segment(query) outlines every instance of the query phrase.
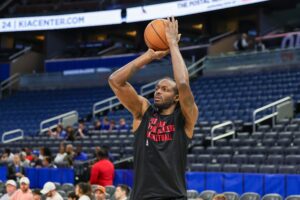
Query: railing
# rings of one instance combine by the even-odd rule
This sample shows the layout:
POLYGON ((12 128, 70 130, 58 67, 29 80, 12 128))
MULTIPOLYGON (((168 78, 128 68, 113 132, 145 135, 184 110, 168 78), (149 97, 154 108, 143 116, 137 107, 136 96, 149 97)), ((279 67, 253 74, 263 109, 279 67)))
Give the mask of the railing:
POLYGON ((276 67, 274 66, 291 65, 298 64, 300 61, 300 48, 295 48, 291 49, 274 49, 266 51, 260 52, 256 51, 244 52, 239 52, 235 53, 225 54, 221 56, 209 56, 204 63, 204 66, 209 70, 227 69, 226 68, 232 69, 239 68, 243 65, 243 69, 252 68, 250 67, 257 66, 255 67, 269 66, 276 67))
POLYGON ((21 129, 15 129, 17 130, 8 131, 3 133, 2 138, 2 143, 7 143, 22 139, 24 138, 24 131, 21 129), (9 139, 6 139, 4 138, 10 135, 14 135, 13 134, 17 133, 20 132, 21 134, 20 136, 9 139))
POLYGON ((116 44, 103 50, 98 52, 97 55, 102 55, 112 50, 114 50, 120 47, 120 45, 116 44))
POLYGON ((157 81, 152 82, 142 86, 140 89, 140 94, 143 96, 147 95, 153 92, 154 91, 153 86, 154 86, 158 83, 158 79, 157 81), (149 90, 145 90, 149 88, 150 88, 149 90))
POLYGON ((207 57, 204 57, 200 59, 188 67, 189 77, 191 77, 195 75, 200 71, 204 69, 204 66, 202 65, 206 58, 207 57))
POLYGON ((114 160, 114 165, 120 164, 126 162, 133 161, 134 160, 133 156, 131 156, 129 157, 115 161, 114 160))
POLYGON ((6 0, 6 1, 1 4, 3 5, 0 5, 0 11, 1 11, 6 8, 9 4, 13 2, 13 0, 6 0))
POLYGON ((234 31, 231 31, 221 34, 209 39, 209 43, 212 43, 223 38, 228 36, 236 32, 234 31))
POLYGON ((1 82, 0 87, 0 98, 1 100, 3 91, 9 88, 9 96, 11 93, 11 86, 18 82, 19 82, 20 78, 20 74, 17 73, 13 75, 7 79, 1 82))
MULTIPOLYGON (((93 105, 93 109, 92 114, 94 118, 95 116, 95 115, 103 111, 107 110, 111 110, 112 108, 121 104, 118 100, 116 96, 114 96, 107 99, 97 102, 93 105), (102 107, 98 109, 97 107, 101 107, 100 106, 102 107), (113 102, 116 101, 118 102, 113 102)), ((191 65, 187 68, 189 73, 189 75, 190 77, 195 75, 197 73, 205 67, 202 64, 204 61, 206 57, 203 57, 196 62, 191 65)), ((144 96, 150 94, 155 91, 154 87, 158 81, 154 81, 152 82, 142 86, 140 89, 140 95, 144 96)))
POLYGON ((278 115, 277 108, 276 106, 288 101, 292 101, 291 97, 286 97, 284 98, 279 100, 264 106, 253 111, 253 133, 256 132, 256 124, 258 124, 268 119, 272 118, 272 124, 274 127, 275 123, 275 119, 274 117, 278 115), (256 119, 258 113, 266 110, 270 108, 272 108, 272 113, 258 119, 256 119))
POLYGON ((31 50, 31 47, 26 47, 26 48, 14 54, 9 57, 9 60, 12 60, 27 52, 31 50))
POLYGON ((214 146, 214 141, 233 135, 234 138, 235 136, 235 126, 233 122, 231 121, 226 121, 226 122, 213 126, 211 130, 211 138, 210 136, 211 142, 211 146, 214 146), (215 132, 216 130, 224 127, 228 126, 231 125, 232 129, 225 133, 217 136, 215 136, 215 132))
POLYGON ((78 121, 79 116, 77 111, 70 111, 70 112, 53 117, 43 121, 40 124, 40 134, 41 134, 49 130, 49 129, 53 129, 53 128, 57 127, 57 125, 62 123, 62 122, 65 118, 72 117, 72 116, 76 117, 77 120, 75 121, 78 121), (57 123, 53 125, 49 125, 45 127, 43 126, 51 122, 53 122, 57 121, 57 123))
POLYGON ((106 110, 110 110, 110 112, 112 108, 121 104, 116 96, 114 96, 109 98, 98 102, 93 105, 93 117, 94 119, 95 115, 101 112, 106 110), (106 106, 102 107, 99 109, 96 108, 101 105, 102 105, 102 106, 106 104, 109 104, 106 106), (113 102, 116 101, 118 102, 113 102))

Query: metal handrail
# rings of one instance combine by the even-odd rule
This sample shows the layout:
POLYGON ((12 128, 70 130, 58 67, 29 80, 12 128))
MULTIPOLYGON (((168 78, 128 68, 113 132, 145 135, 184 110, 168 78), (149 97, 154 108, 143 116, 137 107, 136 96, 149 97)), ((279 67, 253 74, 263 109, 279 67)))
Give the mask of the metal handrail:
POLYGON ((92 112, 93 118, 94 118, 96 114, 100 113, 101 112, 109 109, 110 110, 114 107, 120 105, 121 105, 121 104, 116 96, 114 96, 109 98, 108 98, 104 100, 97 102, 93 104, 93 114, 92 112), (100 105, 104 104, 108 103, 109 103, 109 105, 99 109, 96 108, 100 105), (115 103, 112 102, 115 100, 119 101, 115 103))
POLYGON ((3 3, 2 4, 0 7, 0 11, 1 11, 5 8, 11 3, 14 1, 12 0, 7 0, 3 3))
POLYGON ((152 89, 148 91, 144 92, 145 89, 149 87, 151 87, 157 84, 158 82, 158 80, 154 81, 150 83, 143 85, 140 89, 140 93, 142 96, 147 95, 153 92, 155 90, 153 89, 152 89))
POLYGON ((287 101, 291 101, 293 99, 290 97, 285 97, 285 98, 278 100, 272 103, 268 104, 264 106, 254 110, 253 113, 253 121, 252 119, 253 125, 253 134, 256 130, 256 124, 261 123, 261 122, 266 120, 272 118, 272 121, 273 125, 275 124, 274 117, 278 115, 278 112, 275 110, 276 106, 282 103, 287 101), (273 108, 272 113, 259 119, 256 119, 256 114, 267 109, 270 109, 268 108, 273 108))
POLYGON ((197 61, 190 66, 188 67, 189 77, 193 76, 200 71, 204 69, 204 68, 203 64, 201 67, 197 67, 197 66, 205 61, 206 57, 206 56, 202 58, 197 61))
POLYGON ((106 53, 117 48, 119 48, 119 45, 116 44, 112 46, 98 52, 97 55, 101 55, 106 53))
POLYGON ((9 88, 14 84, 20 80, 20 75, 19 73, 15 73, 15 74, 11 76, 5 80, 0 83, 0 100, 2 97, 2 93, 5 89, 9 88))
POLYGON ((220 124, 218 124, 212 127, 211 132, 211 146, 214 146, 214 141, 233 135, 234 139, 235 137, 235 126, 233 122, 231 121, 227 121, 225 122, 224 122, 220 124), (214 136, 214 133, 216 130, 226 126, 227 126, 230 125, 232 126, 232 129, 229 131, 223 134, 216 136, 214 136))
POLYGON ((66 117, 74 115, 78 118, 79 116, 78 112, 74 110, 75 111, 72 111, 59 115, 56 116, 42 121, 40 124, 40 133, 42 133, 49 130, 50 129, 52 129, 58 126, 58 124, 60 124, 62 119, 66 118, 66 117), (59 122, 54 125, 46 127, 47 128, 43 128, 44 125, 50 122, 56 121, 54 120, 59 120, 59 122))
POLYGON ((14 54, 9 57, 9 60, 13 60, 14 59, 20 55, 21 55, 31 50, 32 49, 31 45, 30 47, 26 47, 26 48, 14 54))
MULTIPOLYGON (((113 100, 117 100, 119 99, 115 96, 114 96, 107 99, 94 103, 92 113, 93 118, 94 118, 96 114, 109 109, 110 111, 113 107, 118 106, 121 104, 119 101, 115 103, 113 103, 113 100), (101 108, 99 109, 96 108, 99 107, 97 106, 108 103, 109 103, 109 105, 101 108)), ((198 65, 204 61, 206 57, 203 57, 188 67, 189 76, 193 76, 198 72, 204 68, 204 66, 199 67, 197 68, 198 65)), ((140 95, 143 96, 153 93, 155 89, 153 88, 147 91, 145 91, 145 89, 153 86, 159 81, 157 80, 152 82, 151 82, 142 86, 140 89, 140 95)))
POLYGON ((20 75, 19 73, 15 73, 15 74, 11 76, 5 80, 1 82, 1 88, 5 85, 10 84, 8 83, 14 79, 18 78, 20 75))
POLYGON ((114 160, 114 165, 129 161, 133 161, 134 157, 133 159, 133 156, 131 156, 129 157, 115 161, 114 160))
POLYGON ((21 129, 17 129, 9 131, 3 133, 2 138, 2 143, 7 143, 22 139, 24 138, 24 131, 21 129), (15 133, 17 133, 20 132, 21 134, 20 136, 12 138, 13 139, 9 139, 5 140, 5 137, 9 135, 11 135, 15 133))
POLYGON ((236 32, 234 31, 231 31, 224 33, 211 38, 210 40, 209 38, 209 43, 211 43, 215 41, 230 35, 236 32))

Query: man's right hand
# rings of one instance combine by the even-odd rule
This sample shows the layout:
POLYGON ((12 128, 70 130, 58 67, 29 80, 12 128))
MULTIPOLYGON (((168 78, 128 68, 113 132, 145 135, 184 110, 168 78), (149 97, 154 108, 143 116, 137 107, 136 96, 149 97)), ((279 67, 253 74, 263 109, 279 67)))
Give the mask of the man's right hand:
POLYGON ((149 50, 145 53, 150 56, 151 60, 159 60, 163 58, 164 57, 169 54, 169 50, 161 51, 155 51, 152 49, 147 49, 149 50))

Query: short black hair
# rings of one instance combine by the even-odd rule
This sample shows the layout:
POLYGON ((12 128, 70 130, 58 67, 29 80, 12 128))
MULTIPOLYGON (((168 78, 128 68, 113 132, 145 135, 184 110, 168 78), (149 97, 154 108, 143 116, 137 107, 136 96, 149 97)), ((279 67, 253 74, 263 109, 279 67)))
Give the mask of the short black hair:
POLYGON ((102 147, 103 148, 99 148, 101 149, 97 152, 97 157, 101 159, 106 158, 108 158, 108 150, 107 149, 102 147))
POLYGON ((50 165, 52 161, 51 157, 47 156, 45 156, 44 158, 45 162, 46 160, 50 165))
POLYGON ((127 197, 129 195, 130 191, 130 190, 129 186, 128 186, 124 184, 120 184, 116 187, 120 187, 122 191, 124 191, 127 197))
POLYGON ((74 193, 76 192, 71 192, 68 194, 68 198, 73 198, 71 199, 76 198, 77 199, 78 198, 76 194, 74 193))
POLYGON ((4 152, 8 154, 12 153, 10 152, 12 151, 8 148, 5 148, 4 152))

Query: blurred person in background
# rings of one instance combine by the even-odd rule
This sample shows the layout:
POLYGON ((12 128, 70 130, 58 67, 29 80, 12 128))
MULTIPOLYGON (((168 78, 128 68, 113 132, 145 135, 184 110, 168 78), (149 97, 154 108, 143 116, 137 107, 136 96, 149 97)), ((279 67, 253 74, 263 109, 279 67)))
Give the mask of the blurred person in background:
POLYGON ((17 185, 15 181, 13 180, 7 180, 6 185, 5 183, 6 189, 6 194, 3 195, 0 199, 1 200, 9 200, 12 195, 14 194, 17 189, 17 185))
POLYGON ((39 159, 42 160, 45 158, 43 157, 52 157, 52 155, 51 150, 47 147, 40 147, 39 154, 39 159))
POLYGON ((24 150, 26 153, 26 159, 31 162, 33 159, 32 150, 29 148, 25 148, 24 150))
POLYGON ((98 161, 92 166, 90 176, 90 184, 94 184, 104 186, 104 187, 108 185, 113 185, 114 173, 114 166, 112 162, 108 159, 108 152, 106 149, 102 148, 96 153, 98 153, 97 156, 98 161))
POLYGON ((90 184, 82 182, 76 185, 75 191, 76 195, 80 198, 77 200, 91 200, 91 188, 90 184))
POLYGON ((100 120, 96 120, 94 123, 94 128, 92 129, 97 130, 101 130, 102 129, 102 125, 100 120))
POLYGON ((9 148, 6 148, 4 151, 5 156, 6 155, 8 163, 9 162, 13 162, 14 158, 14 155, 9 148))
POLYGON ((52 163, 52 159, 49 157, 44 157, 44 158, 42 162, 43 167, 46 168, 57 168, 57 166, 56 165, 52 163))
POLYGON ((217 194, 211 199, 214 200, 227 200, 226 196, 223 194, 217 194))
POLYGON ((121 184, 117 186, 116 189, 115 193, 114 194, 115 200, 127 200, 130 192, 130 190, 128 186, 123 184, 121 184))
POLYGON ((102 126, 102 130, 109 130, 110 126, 110 123, 108 118, 106 117, 104 117, 103 120, 102 126))
POLYGON ((88 132, 83 121, 80 121, 78 125, 77 133, 76 134, 76 138, 83 138, 87 137, 88 133, 88 132))
POLYGON ((248 49, 249 45, 247 39, 248 39, 248 35, 245 33, 243 33, 238 40, 235 41, 234 46, 235 50, 239 51, 243 51, 248 49))
POLYGON ((39 168, 42 167, 42 160, 39 159, 39 152, 36 150, 34 150, 32 156, 32 160, 30 164, 31 167, 39 168))
POLYGON ((75 139, 75 135, 74 130, 72 126, 67 126, 66 129, 66 136, 65 140, 70 141, 74 141, 75 139))
POLYGON ((53 129, 49 129, 48 131, 48 135, 52 138, 64 138, 62 139, 66 138, 66 131, 64 130, 62 125, 60 124, 58 124, 56 128, 52 130, 53 129))
POLYGON ((65 153, 65 148, 63 142, 61 145, 60 143, 59 151, 56 156, 54 160, 55 163, 63 163, 65 158, 67 155, 66 151, 65 153))
POLYGON ((76 194, 74 193, 76 192, 70 192, 68 195, 68 200, 78 200, 78 198, 76 194))
POLYGON ((10 199, 11 200, 32 200, 33 198, 32 190, 31 192, 29 185, 30 187, 30 182, 28 178, 26 177, 22 177, 20 180, 20 189, 19 189, 14 193, 10 199))
POLYGON ((124 130, 128 131, 129 129, 129 127, 126 123, 126 122, 125 118, 120 118, 118 128, 118 130, 122 131, 120 130, 124 130))
POLYGON ((109 126, 109 131, 116 130, 117 130, 116 124, 114 120, 111 120, 109 126))
POLYGON ((63 200, 62 196, 56 191, 56 187, 54 183, 52 182, 46 182, 44 185, 42 190, 41 191, 42 194, 46 196, 46 200, 63 200))
POLYGON ((21 162, 19 154, 15 154, 14 156, 13 163, 8 165, 8 169, 7 170, 8 172, 7 177, 8 179, 12 179, 16 181, 17 181, 22 177, 23 177, 25 173, 25 169, 21 164, 21 162))
POLYGON ((261 39, 259 39, 255 41, 255 47, 254 47, 256 51, 261 51, 261 52, 266 50, 266 48, 264 44, 261 39))
POLYGON ((73 149, 73 145, 72 144, 68 144, 66 147, 66 151, 67 155, 65 156, 64 161, 67 162, 69 166, 73 166, 73 164, 75 153, 73 149))
POLYGON ((40 190, 36 190, 32 191, 33 196, 33 200, 42 200, 42 199, 41 195, 40 190))
POLYGON ((107 195, 105 187, 99 185, 96 187, 95 188, 93 192, 93 195, 95 200, 106 200, 106 195, 107 195))
POLYGON ((80 145, 76 147, 76 151, 75 155, 74 160, 80 161, 84 161, 88 160, 88 157, 86 153, 82 152, 82 148, 80 145))
POLYGON ((22 151, 21 153, 20 151, 20 155, 19 153, 20 157, 21 165, 24 167, 29 167, 30 165, 30 161, 26 159, 26 152, 22 151))
POLYGON ((8 162, 8 155, 4 153, 1 155, 1 162, 8 162))

